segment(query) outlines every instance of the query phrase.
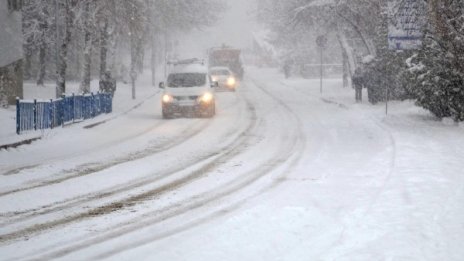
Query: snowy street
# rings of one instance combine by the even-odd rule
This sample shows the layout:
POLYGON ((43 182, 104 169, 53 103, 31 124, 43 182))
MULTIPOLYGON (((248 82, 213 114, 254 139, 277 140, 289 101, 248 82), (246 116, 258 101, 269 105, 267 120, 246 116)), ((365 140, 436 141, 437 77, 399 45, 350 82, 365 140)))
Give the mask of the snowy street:
MULTIPOLYGON (((342 87, 342 79, 325 79, 322 95, 319 91, 319 80, 294 78, 286 79, 275 69, 246 68, 245 78, 236 92, 217 92, 217 115, 211 119, 191 118, 161 119, 160 92, 151 86, 140 86, 141 93, 148 98, 127 112, 113 115, 108 121, 88 129, 81 123, 47 132, 42 139, 26 146, 0 151, 0 260, 46 260, 50 259, 73 260, 109 259, 114 260, 461 260, 464 255, 464 129, 462 125, 437 120, 428 112, 416 106, 410 101, 392 102, 386 117, 384 104, 355 103, 352 89, 342 87)), ((116 92, 116 101, 122 101, 121 93, 116 92)))

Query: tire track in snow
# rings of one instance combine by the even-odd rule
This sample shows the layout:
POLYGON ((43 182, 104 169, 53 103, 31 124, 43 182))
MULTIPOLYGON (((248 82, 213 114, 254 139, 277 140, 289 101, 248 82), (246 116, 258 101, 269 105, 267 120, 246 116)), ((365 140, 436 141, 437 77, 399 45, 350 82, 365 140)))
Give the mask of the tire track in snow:
MULTIPOLYGON (((294 138, 290 140, 284 140, 275 154, 264 163, 232 180, 226 184, 213 189, 185 200, 172 206, 168 206, 162 209, 147 213, 142 217, 134 220, 132 219, 130 224, 118 225, 108 230, 108 232, 91 240, 85 239, 81 242, 72 244, 72 245, 47 254, 40 258, 55 258, 62 257, 76 251, 84 249, 143 228, 148 226, 152 226, 166 220, 174 218, 212 203, 221 200, 242 190, 249 189, 251 185, 284 164, 289 163, 290 166, 281 171, 281 177, 290 172, 295 163, 299 160, 304 149, 304 136, 299 119, 285 103, 260 86, 256 86, 263 92, 276 101, 293 118, 297 121, 297 130, 292 131, 289 127, 284 130, 292 134, 288 135, 294 138)), ((94 257, 96 259, 107 258, 126 250, 164 238, 189 229, 194 225, 198 225, 209 220, 220 217, 233 209, 237 208, 250 199, 268 190, 276 187, 283 179, 279 177, 266 186, 252 193, 246 197, 228 206, 222 207, 205 216, 186 224, 182 224, 178 227, 174 228, 169 231, 159 235, 155 235, 149 239, 139 240, 123 247, 118 247, 117 251, 106 252, 94 257)), ((288 116, 283 118, 288 120, 288 116)))
MULTIPOLYGON (((68 216, 63 218, 36 224, 8 233, 0 234, 0 243, 9 242, 19 238, 59 227, 68 224, 88 218, 111 213, 122 208, 163 194, 187 184, 202 176, 207 172, 217 166, 222 164, 229 159, 240 153, 247 146, 243 146, 254 137, 249 135, 257 125, 255 110, 252 104, 247 103, 248 110, 252 113, 251 120, 245 130, 230 144, 224 147, 228 149, 221 152, 208 155, 194 162, 187 165, 199 164, 212 159, 212 161, 203 166, 199 169, 181 178, 169 183, 144 192, 97 207, 84 212, 68 216)), ((120 194, 128 194, 133 190, 147 185, 147 183, 154 183, 168 176, 171 176, 183 170, 186 166, 180 166, 175 170, 171 170, 163 173, 157 177, 138 180, 134 183, 93 195, 89 197, 79 198, 76 202, 72 202, 40 213, 34 213, 27 217, 28 219, 50 213, 57 212, 84 204, 88 204, 93 201, 98 201, 104 198, 120 194)), ((15 222, 1 224, 10 225, 15 222)))
MULTIPOLYGON (((116 141, 117 143, 118 144, 130 141, 131 140, 138 138, 145 135, 166 124, 166 122, 160 121, 159 121, 154 124, 150 126, 142 131, 135 134, 116 141)), ((48 164, 46 163, 42 163, 44 164, 36 164, 19 168, 16 169, 5 173, 2 175, 7 176, 16 175, 25 170, 33 170, 36 168, 48 164)), ((62 161, 77 156, 75 155, 68 155, 64 157, 59 157, 48 159, 48 163, 50 162, 62 161)), ((109 146, 116 144, 115 142, 109 142, 105 144, 103 144, 99 147, 105 148, 102 150, 106 150, 109 146)), ((82 152, 82 151, 78 153, 79 155, 84 153, 86 152, 82 152)), ((2 196, 3 192, 0 196, 2 196)), ((92 150, 94 153, 93 149, 92 150)))
MULTIPOLYGON (((372 193, 371 199, 364 212, 354 223, 356 226, 369 215, 378 201, 380 197, 383 193, 387 187, 388 183, 392 178, 394 174, 396 165, 397 157, 397 144, 395 138, 389 128, 383 124, 379 122, 380 121, 371 115, 366 118, 381 130, 386 134, 391 149, 390 156, 388 160, 388 168, 385 172, 386 174, 382 179, 380 187, 376 191, 372 193)), ((347 110, 350 107, 342 103, 317 96, 288 84, 282 81, 280 83, 286 86, 291 88, 296 91, 305 95, 312 98, 319 99, 324 103, 337 106, 341 109, 347 110)), ((343 224, 337 243, 338 244, 342 241, 348 229, 347 224, 343 224)), ((410 196, 403 182, 403 197, 408 200, 410 196)))
MULTIPOLYGON (((119 114, 113 116, 107 119, 100 122, 97 126, 103 123, 104 123, 115 120, 124 115, 126 115, 138 108, 142 106, 145 102, 156 96, 159 92, 156 92, 137 104, 125 111, 119 114)), ((40 164, 35 164, 27 166, 25 166, 5 171, 7 172, 0 174, 6 176, 13 175, 17 174, 24 170, 28 170, 33 169, 44 164, 38 163, 40 164)), ((142 135, 147 132, 151 131, 154 128, 156 128, 156 124, 155 124, 141 134, 135 136, 139 136, 142 135)), ((129 137, 122 141, 126 141, 131 139, 131 137, 129 137)), ((89 124, 82 127, 84 128, 88 128, 89 124)), ((55 158, 57 159, 52 159, 55 160, 59 160, 63 158, 55 158)))
MULTIPOLYGON (((203 123, 199 128, 197 127, 193 128, 193 132, 191 126, 187 126, 186 131, 181 132, 183 136, 177 136, 160 144, 153 145, 148 148, 141 151, 134 151, 127 156, 119 157, 109 161, 97 163, 88 163, 79 165, 69 170, 64 170, 53 175, 56 176, 60 176, 58 179, 50 179, 34 180, 29 182, 24 186, 4 191, 0 191, 0 197, 20 192, 43 187, 45 186, 57 184, 72 179, 92 174, 126 162, 140 159, 145 157, 179 145, 193 137, 199 133, 211 123, 211 121, 206 121, 208 124, 204 121, 200 121, 203 123)), ((167 124, 170 121, 160 121, 142 133, 131 137, 126 140, 121 140, 122 143, 131 139, 135 139, 145 135, 167 124)), ((20 171, 27 169, 32 169, 40 166, 40 164, 32 166, 17 169, 20 171)), ((9 213, 12 215, 22 214, 22 212, 9 213)), ((224 108, 226 110, 228 109, 233 105, 230 105, 224 108)), ((5 216, 5 214, 0 214, 0 217, 5 216)), ((199 120, 194 123, 198 124, 199 120)))
MULTIPOLYGON (((397 155, 397 148, 396 141, 392 133, 386 126, 382 124, 376 119, 369 115, 368 119, 375 125, 385 133, 387 134, 389 141, 391 149, 392 149, 391 154, 389 161, 389 167, 387 171, 387 175, 382 183, 381 189, 374 194, 373 200, 366 211, 364 215, 365 216, 371 211, 372 207, 375 203, 380 195, 384 190, 388 182, 391 178, 394 172, 397 155)), ((319 99, 325 103, 335 105, 343 109, 348 109, 349 107, 347 105, 321 97, 319 97, 308 92, 306 92, 291 85, 287 84, 280 80, 280 83, 295 90, 296 91, 313 98, 319 99)))
MULTIPOLYGON (((181 136, 177 136, 165 142, 151 146, 148 148, 141 151, 137 151, 133 152, 127 156, 121 157, 102 163, 88 163, 79 165, 71 170, 66 170, 53 175, 56 176, 60 176, 59 178, 42 181, 33 181, 25 186, 0 192, 0 197, 1 197, 16 193, 34 189, 61 183, 73 179, 89 175, 94 173, 99 172, 114 166, 135 160, 141 159, 145 157, 179 145, 183 143, 201 132, 201 130, 207 126, 207 124, 200 124, 200 126, 186 128, 187 132, 183 132, 181 136)), ((147 134, 166 124, 166 122, 159 124, 150 129, 139 135, 132 137, 133 139, 147 134)), ((20 212, 16 212, 11 215, 23 214, 20 212)), ((5 214, 0 214, 0 216, 5 216, 5 214)))
MULTIPOLYGON (((389 161, 390 161, 387 172, 386 170, 387 175, 385 176, 381 186, 379 190, 373 195, 371 203, 368 206, 363 216, 364 219, 370 212, 371 212, 373 207, 378 200, 380 196, 385 190, 389 181, 390 181, 394 173, 396 163, 397 153, 397 148, 396 141, 391 131, 385 126, 380 123, 375 119, 371 117, 369 117, 371 121, 383 131, 387 134, 390 144, 391 149, 391 153, 389 161)), ((403 188, 404 186, 404 181, 403 183, 403 188)), ((407 196, 407 192, 405 191, 406 194, 407 196)), ((405 190, 405 188, 402 189, 405 190)))
MULTIPOLYGON (((0 223, 0 226, 4 226, 28 220, 40 216, 57 212, 87 203, 123 193, 132 189, 142 187, 149 183, 153 183, 161 180, 190 166, 195 164, 195 162, 188 162, 185 164, 179 165, 175 168, 164 171, 161 173, 157 173, 157 177, 153 179, 152 174, 148 177, 135 180, 127 184, 115 186, 99 192, 80 196, 66 200, 24 211, 10 212, 0 214, 0 217, 14 218, 0 223)), ((190 124, 186 129, 191 131, 179 131, 183 136, 179 139, 174 138, 165 143, 163 147, 159 148, 155 146, 152 150, 147 150, 143 151, 136 157, 125 158, 125 160, 104 168, 97 168, 92 171, 92 169, 88 170, 88 175, 122 163, 138 159, 161 152, 178 146, 202 132, 204 128, 210 125, 211 121, 206 122, 202 121, 199 128, 191 129, 190 124)), ((204 161, 216 155, 215 153, 196 159, 196 162, 204 161)), ((232 135, 231 130, 224 135, 227 137, 232 135)), ((57 184, 59 182, 54 182, 45 185, 57 184)), ((80 178, 85 175, 79 175, 80 178)), ((229 109, 229 107, 225 107, 225 109, 229 109)))

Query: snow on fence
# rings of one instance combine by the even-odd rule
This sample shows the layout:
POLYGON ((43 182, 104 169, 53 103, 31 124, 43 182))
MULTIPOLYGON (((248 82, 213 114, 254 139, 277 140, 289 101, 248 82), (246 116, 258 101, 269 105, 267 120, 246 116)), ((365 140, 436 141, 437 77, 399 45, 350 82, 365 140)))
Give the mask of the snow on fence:
POLYGON ((35 100, 20 100, 19 97, 16 101, 16 133, 19 134, 24 131, 53 128, 77 121, 89 119, 104 113, 108 113, 112 112, 112 98, 111 94, 105 93, 99 93, 95 95, 92 92, 91 94, 66 96, 56 100, 43 101, 35 100))

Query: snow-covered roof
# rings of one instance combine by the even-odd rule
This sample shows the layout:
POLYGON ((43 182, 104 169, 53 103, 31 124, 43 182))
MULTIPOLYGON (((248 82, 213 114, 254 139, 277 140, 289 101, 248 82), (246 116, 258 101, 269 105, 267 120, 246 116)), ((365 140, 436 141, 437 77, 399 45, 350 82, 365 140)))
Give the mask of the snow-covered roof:
POLYGON ((0 63, 0 67, 8 65, 22 58, 23 56, 22 26, 21 22, 22 18, 20 12, 12 12, 8 9, 8 5, 7 1, 0 1, 0 63))
POLYGON ((215 67, 211 67, 210 70, 210 71, 219 70, 230 70, 228 67, 224 66, 213 66, 215 67))
POLYGON ((206 66, 205 65, 197 64, 188 64, 186 65, 177 65, 172 67, 171 73, 208 73, 208 70, 206 66))

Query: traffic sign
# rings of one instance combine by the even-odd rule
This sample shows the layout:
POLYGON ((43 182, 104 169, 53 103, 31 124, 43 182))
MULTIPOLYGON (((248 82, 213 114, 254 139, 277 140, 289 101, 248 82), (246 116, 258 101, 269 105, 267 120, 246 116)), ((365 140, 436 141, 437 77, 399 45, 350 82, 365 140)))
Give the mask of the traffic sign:
POLYGON ((407 50, 420 49, 422 45, 423 31, 426 19, 425 11, 426 13, 426 5, 423 1, 413 0, 404 0, 400 2, 389 2, 390 18, 388 28, 388 39, 389 49, 394 50, 407 50))

